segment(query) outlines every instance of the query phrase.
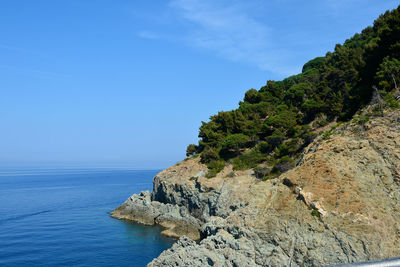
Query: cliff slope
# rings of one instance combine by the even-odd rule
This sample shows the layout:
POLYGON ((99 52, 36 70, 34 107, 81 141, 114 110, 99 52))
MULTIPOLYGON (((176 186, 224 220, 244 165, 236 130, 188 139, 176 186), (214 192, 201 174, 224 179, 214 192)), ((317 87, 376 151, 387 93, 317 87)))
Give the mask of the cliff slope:
POLYGON ((112 213, 113 217, 130 220, 150 225, 159 224, 165 228, 163 234, 181 238, 174 246, 152 261, 148 266, 316 266, 400 256, 400 111, 385 111, 384 116, 373 117, 367 122, 358 120, 357 116, 349 123, 338 127, 317 138, 306 149, 296 167, 277 178, 265 181, 258 180, 251 171, 233 171, 229 165, 213 179, 205 178, 207 167, 194 158, 186 160, 159 173, 154 179, 153 193, 145 192, 132 196, 112 213), (194 240, 201 240, 198 244, 194 240))

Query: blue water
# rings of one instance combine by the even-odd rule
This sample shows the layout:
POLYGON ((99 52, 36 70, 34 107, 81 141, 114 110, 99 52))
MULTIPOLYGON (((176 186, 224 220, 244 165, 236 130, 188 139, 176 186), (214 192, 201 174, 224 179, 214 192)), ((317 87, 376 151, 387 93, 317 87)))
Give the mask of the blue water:
POLYGON ((152 186, 152 178, 158 171, 98 170, 93 169, 87 170, 26 170, 0 170, 0 266, 144 266, 163 251, 171 246, 174 241, 162 236, 158 227, 147 227, 111 218, 108 213, 121 204, 132 194, 144 190, 150 190, 152 186))

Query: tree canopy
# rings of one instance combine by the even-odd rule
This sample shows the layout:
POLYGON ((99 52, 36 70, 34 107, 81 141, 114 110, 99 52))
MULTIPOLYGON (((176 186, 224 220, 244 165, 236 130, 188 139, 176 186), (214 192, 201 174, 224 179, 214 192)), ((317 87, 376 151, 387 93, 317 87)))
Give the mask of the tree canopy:
POLYGON ((315 136, 314 130, 334 120, 346 121, 352 117, 355 112, 369 103, 374 90, 372 86, 377 86, 379 90, 385 94, 398 91, 396 83, 400 82, 400 7, 384 13, 373 24, 344 42, 344 44, 337 44, 333 52, 327 52, 325 56, 312 59, 304 65, 301 73, 287 78, 281 81, 267 81, 266 85, 257 90, 252 88, 246 92, 243 100, 235 110, 220 112, 216 115, 211 116, 209 122, 203 122, 199 130, 199 136, 200 140, 197 146, 191 145, 188 149, 188 155, 196 153, 202 155, 206 162, 218 161, 219 169, 222 161, 229 161, 243 167, 237 162, 253 154, 257 162, 267 161, 272 164, 279 164, 286 167, 274 168, 278 170, 283 170, 290 165, 288 158, 295 159, 302 150, 315 136))

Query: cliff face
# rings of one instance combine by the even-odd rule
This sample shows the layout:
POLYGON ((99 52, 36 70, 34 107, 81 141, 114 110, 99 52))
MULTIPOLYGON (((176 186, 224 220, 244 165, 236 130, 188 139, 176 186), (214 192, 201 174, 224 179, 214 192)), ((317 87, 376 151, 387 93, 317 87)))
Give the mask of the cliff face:
POLYGON ((297 167, 272 180, 262 181, 254 177, 251 170, 234 173, 228 165, 216 178, 207 179, 204 175, 208 169, 196 159, 186 160, 159 173, 154 179, 153 193, 143 192, 139 195, 134 195, 112 213, 114 217, 151 225, 159 224, 165 227, 164 235, 182 238, 170 249, 151 262, 148 266, 316 266, 400 256, 400 112, 388 112, 382 117, 373 118, 363 125, 350 123, 337 129, 327 138, 317 138, 305 151, 297 167), (191 239, 202 239, 198 244, 191 239))

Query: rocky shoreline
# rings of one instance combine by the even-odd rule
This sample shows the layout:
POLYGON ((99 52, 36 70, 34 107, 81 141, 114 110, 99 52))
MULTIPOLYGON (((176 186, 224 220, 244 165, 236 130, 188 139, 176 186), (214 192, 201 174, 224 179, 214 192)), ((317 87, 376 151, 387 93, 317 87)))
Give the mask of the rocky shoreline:
POLYGON ((148 225, 161 225, 165 229, 161 234, 181 239, 147 266, 315 266, 377 259, 400 256, 400 117, 398 112, 386 112, 385 116, 374 118, 362 125, 354 123, 340 127, 328 138, 318 138, 306 148, 301 160, 295 168, 283 174, 279 178, 263 181, 256 178, 251 170, 234 172, 229 165, 213 179, 206 178, 207 167, 196 158, 190 158, 155 175, 153 191, 133 195, 112 213, 113 218, 129 220, 148 225))

